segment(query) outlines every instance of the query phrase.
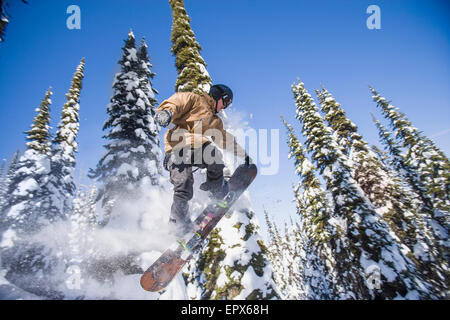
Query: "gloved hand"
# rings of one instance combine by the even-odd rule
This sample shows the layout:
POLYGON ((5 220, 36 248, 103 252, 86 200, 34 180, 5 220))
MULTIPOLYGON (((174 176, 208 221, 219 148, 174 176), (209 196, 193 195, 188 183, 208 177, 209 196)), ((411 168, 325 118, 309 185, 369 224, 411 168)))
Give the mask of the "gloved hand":
POLYGON ((246 153, 245 160, 245 164, 246 166, 250 166, 251 164, 255 164, 254 163, 251 157, 247 154, 246 153))
POLYGON ((167 127, 170 123, 172 116, 171 112, 168 110, 161 110, 163 111, 159 111, 156 113, 155 120, 159 125, 163 127, 167 127))

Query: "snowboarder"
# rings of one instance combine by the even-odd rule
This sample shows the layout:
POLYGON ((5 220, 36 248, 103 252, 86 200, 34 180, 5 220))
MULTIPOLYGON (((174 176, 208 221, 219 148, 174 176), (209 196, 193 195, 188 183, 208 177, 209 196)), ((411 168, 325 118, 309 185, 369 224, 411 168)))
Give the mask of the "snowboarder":
POLYGON ((175 124, 173 128, 169 129, 164 136, 165 152, 164 166, 170 173, 170 181, 174 187, 173 200, 169 222, 174 227, 176 235, 182 235, 193 227, 188 212, 188 202, 193 198, 193 166, 207 169, 207 181, 201 184, 200 190, 209 191, 212 198, 223 198, 229 190, 223 174, 224 166, 220 151, 210 142, 212 141, 221 148, 230 151, 249 162, 249 158, 245 150, 236 142, 235 137, 223 129, 223 123, 218 113, 232 104, 233 94, 230 88, 222 84, 218 84, 211 87, 209 94, 198 94, 187 92, 180 92, 176 93, 162 103, 157 109, 155 119, 162 127, 166 127, 171 123, 175 124))

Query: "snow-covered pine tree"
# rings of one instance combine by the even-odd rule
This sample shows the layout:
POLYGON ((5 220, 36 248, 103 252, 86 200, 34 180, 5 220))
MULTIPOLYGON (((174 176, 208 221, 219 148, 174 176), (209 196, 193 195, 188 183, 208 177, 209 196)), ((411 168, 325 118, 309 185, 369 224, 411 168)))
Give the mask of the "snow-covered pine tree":
POLYGON ((384 146, 385 151, 386 155, 385 160, 388 166, 396 171, 400 171, 400 163, 405 161, 401 152, 401 148, 397 141, 392 137, 392 133, 388 131, 386 127, 382 125, 380 121, 371 113, 372 119, 378 130, 379 140, 384 146))
MULTIPOLYGON (((2 233, 7 229, 6 218, 6 210, 3 210, 7 203, 9 197, 8 193, 10 184, 14 175, 15 169, 19 159, 20 152, 16 151, 13 156, 8 166, 8 169, 5 174, 3 170, 2 179, 0 193, 0 245, 2 240, 2 233)), ((3 160, 2 166, 7 161, 3 160)), ((1 244, 0 249, 1 251, 1 244)))
POLYGON ((357 126, 348 119, 345 112, 341 106, 324 87, 321 92, 316 90, 321 105, 321 109, 325 114, 324 118, 328 124, 334 131, 338 145, 345 146, 345 152, 348 156, 350 161, 350 167, 352 171, 352 177, 388 223, 400 239, 412 249, 416 240, 416 232, 415 228, 412 224, 413 213, 408 211, 414 211, 413 208, 406 208, 407 193, 398 186, 394 182, 383 169, 382 164, 378 161, 378 157, 370 149, 368 145, 357 131, 357 126))
POLYGON ((282 253, 282 242, 281 238, 277 237, 277 226, 270 219, 267 210, 264 209, 265 222, 267 227, 268 237, 268 253, 267 255, 271 263, 273 269, 274 275, 274 280, 277 285, 278 289, 284 294, 287 282, 288 281, 284 281, 285 272, 284 271, 282 261, 283 254, 282 253))
POLYGON ((328 205, 325 191, 321 187, 320 182, 314 174, 314 167, 310 161, 306 158, 302 145, 294 133, 294 128, 283 119, 283 122, 287 129, 289 138, 288 143, 290 149, 289 158, 295 158, 295 171, 300 176, 301 181, 296 189, 297 212, 300 218, 300 222, 297 231, 299 243, 297 245, 301 251, 298 263, 301 263, 300 276, 303 288, 302 299, 315 300, 331 299, 335 298, 333 287, 333 281, 335 276, 333 272, 335 261, 330 245, 331 242, 335 242, 338 239, 333 239, 338 233, 330 222, 331 214, 331 209, 328 205), (302 192, 299 191, 301 187, 302 192))
POLYGON ((12 177, 14 173, 18 162, 20 157, 20 152, 18 149, 13 155, 13 156, 8 167, 8 170, 5 179, 12 178, 12 177))
POLYGON ((430 139, 425 136, 414 127, 405 115, 392 105, 373 88, 369 87, 373 95, 373 99, 381 110, 385 118, 389 120, 397 139, 402 142, 401 147, 405 148, 405 165, 409 167, 417 173, 417 182, 421 184, 432 204, 434 209, 441 211, 436 219, 441 221, 441 225, 447 223, 444 217, 449 215, 450 211, 450 161, 445 155, 430 139))
POLYGON ((3 159, 0 168, 0 225, 1 223, 1 217, 2 208, 4 204, 5 201, 4 200, 7 192, 6 188, 7 188, 5 171, 6 165, 6 159, 3 159))
MULTIPOLYGON (((26 131, 27 148, 26 152, 28 159, 21 158, 19 162, 17 157, 18 153, 16 153, 11 163, 7 179, 7 183, 11 185, 13 180, 17 182, 18 180, 31 178, 38 182, 35 192, 27 195, 33 203, 29 205, 34 208, 27 213, 30 214, 35 210, 33 219, 29 215, 23 219, 37 228, 37 220, 45 210, 45 206, 43 206, 41 201, 46 189, 45 186, 47 179, 46 175, 49 169, 50 146, 51 144, 50 140, 51 136, 50 131, 50 108, 52 91, 50 87, 47 91, 39 107, 35 109, 37 114, 34 119, 30 130, 26 131), (20 179, 15 172, 24 170, 24 165, 29 170, 27 174, 22 174, 20 179), (41 167, 42 174, 37 173, 35 178, 32 170, 38 167, 41 167), (38 164, 32 163, 36 161, 38 164)), ((7 201, 14 201, 12 197, 7 201)), ((19 182, 23 185, 23 181, 19 182)), ((27 228, 27 231, 32 231, 27 228)), ((19 200, 17 197, 15 200, 19 200)))
MULTIPOLYGON (((300 226, 298 222, 294 223, 291 217, 289 226, 285 221, 284 236, 286 242, 287 254, 288 255, 283 257, 284 261, 288 268, 288 275, 289 283, 287 295, 290 299, 305 299, 306 293, 311 288, 308 288, 302 278, 302 276, 306 274, 309 280, 318 276, 318 271, 309 269, 308 268, 312 266, 305 263, 305 257, 303 254, 303 239, 300 230, 300 226)), ((315 285, 316 291, 317 292, 322 289, 324 291, 322 295, 326 297, 328 293, 322 283, 313 280, 311 284, 315 285)))
MULTIPOLYGON (((90 258, 94 256, 93 235, 98 225, 96 213, 96 204, 98 189, 94 186, 90 187, 80 186, 73 201, 73 211, 70 217, 70 230, 68 234, 68 243, 69 247, 64 251, 65 257, 66 270, 73 270, 80 271, 80 274, 87 274, 91 259, 90 258)), ((81 297, 81 287, 69 293, 75 298, 81 297)))
POLYGON ((0 42, 2 42, 4 37, 4 33, 7 25, 9 21, 6 14, 4 6, 5 6, 4 1, 5 0, 0 0, 0 42))
MULTIPOLYGON (((155 95, 160 94, 154 87, 153 89, 152 81, 156 74, 151 70, 152 66, 150 62, 150 58, 148 54, 148 46, 146 42, 144 36, 142 39, 140 48, 138 49, 137 56, 141 67, 137 71, 140 82, 140 87, 144 92, 146 96, 149 101, 149 106, 154 107, 158 103, 155 95)), ((150 111, 150 112, 153 117, 156 112, 153 107, 150 111)))
POLYGON ((68 218, 73 208, 73 199, 76 194, 76 187, 74 181, 73 175, 76 163, 75 157, 78 147, 76 140, 79 128, 79 108, 80 96, 84 74, 85 59, 83 58, 77 67, 73 77, 71 81, 71 85, 66 96, 67 100, 63 106, 57 132, 54 138, 51 153, 51 170, 47 187, 48 193, 44 201, 45 206, 48 207, 46 215, 50 221, 64 220, 68 218))
POLYGON ((415 195, 420 212, 432 230, 436 241, 436 247, 440 249, 438 254, 447 265, 450 260, 450 242, 448 238, 450 231, 450 210, 448 205, 450 172, 449 160, 445 155, 433 142, 414 127, 404 114, 377 93, 374 89, 370 87, 374 100, 384 115, 389 121, 394 132, 390 133, 379 121, 374 120, 379 130, 380 138, 392 155, 392 163, 408 183, 413 195, 415 195))
POLYGON ((316 91, 320 101, 322 110, 325 114, 324 118, 336 134, 338 145, 346 145, 352 177, 357 184, 375 207, 377 212, 388 224, 402 243, 406 245, 414 253, 410 257, 415 263, 423 278, 430 283, 436 294, 445 291, 445 284, 443 280, 447 266, 442 264, 438 248, 434 248, 433 234, 413 204, 413 199, 408 192, 389 171, 384 169, 376 154, 371 150, 368 144, 357 132, 357 127, 347 117, 341 106, 326 89, 322 88, 322 92, 316 91))
POLYGON ((50 138, 51 137, 50 130, 50 108, 52 91, 50 87, 47 91, 45 97, 42 101, 39 109, 37 110, 38 114, 34 120, 33 124, 30 130, 26 132, 28 141, 27 146, 28 148, 33 149, 41 153, 45 154, 49 154, 51 145, 50 138))
MULTIPOLYGON (((211 276, 205 278, 206 274, 198 273, 196 279, 207 279, 208 286, 201 285, 209 289, 202 294, 202 299, 276 299, 280 297, 273 279, 272 268, 267 257, 267 249, 260 234, 259 222, 253 211, 249 192, 247 190, 234 206, 235 209, 231 211, 221 220, 216 228, 216 232, 211 235, 209 248, 218 253, 222 252, 225 254, 223 260, 219 253, 204 257, 206 258, 205 265, 221 267, 211 276), (216 251, 219 243, 220 250, 216 251), (211 292, 216 294, 208 296, 211 292)), ((234 158, 230 155, 224 154, 226 168, 223 173, 233 172, 234 158)), ((224 110, 221 116, 227 131, 232 133, 235 129, 224 110)), ((243 127, 244 131, 249 128, 243 127)), ((202 263, 202 259, 198 260, 202 263)))
POLYGON ((157 91, 152 88, 151 81, 155 74, 150 70, 150 64, 145 40, 139 50, 136 50, 135 37, 131 29, 124 44, 122 57, 119 61, 120 70, 115 76, 113 84, 113 94, 107 107, 108 119, 104 122, 103 130, 108 132, 103 137, 109 141, 104 146, 106 151, 98 163, 95 170, 90 170, 89 177, 94 178, 100 183, 99 194, 105 214, 104 224, 108 223, 112 208, 111 203, 120 199, 132 199, 140 197, 139 188, 145 185, 158 185, 162 172, 161 160, 162 156, 159 144, 159 135, 160 127, 154 120, 155 95, 157 91))
POLYGON ((338 296, 345 299, 367 299, 382 298, 387 299, 402 298, 427 298, 431 296, 424 282, 414 264, 408 257, 409 251, 407 247, 401 245, 398 238, 392 233, 389 227, 378 215, 370 202, 362 196, 351 176, 351 171, 347 164, 349 159, 341 152, 334 138, 332 129, 326 126, 311 96, 306 90, 303 82, 291 85, 297 107, 297 117, 303 124, 303 130, 306 137, 307 152, 311 152, 313 161, 324 177, 327 191, 331 194, 334 206, 331 222, 340 234, 332 236, 338 241, 331 241, 331 247, 336 260, 335 268, 337 277, 335 289, 338 296), (372 282, 375 273, 380 276, 380 281, 372 282))
POLYGON ((4 175, 5 171, 6 163, 6 159, 2 159, 0 167, 0 181, 3 182, 4 175))
MULTIPOLYGON (((397 142, 390 131, 378 121, 372 113, 371 115, 374 123, 378 129, 379 138, 380 142, 384 145, 386 156, 383 157, 388 170, 396 177, 399 184, 402 184, 403 188, 410 193, 412 192, 418 195, 414 198, 420 197, 417 188, 421 188, 420 184, 415 183, 416 176, 405 164, 405 159, 398 141, 397 142)), ((418 208, 429 202, 425 197, 425 202, 419 201, 414 203, 415 207, 418 208)), ((425 191, 419 192, 425 194, 425 191)), ((427 209, 431 211, 431 208, 427 209)))
MULTIPOLYGON (((9 22, 9 18, 10 16, 8 12, 7 13, 7 8, 9 4, 9 0, 0 0, 0 43, 4 41, 4 38, 5 30, 9 22)), ((27 4, 27 0, 20 0, 24 3, 27 4)))
POLYGON ((23 234, 38 230, 41 225, 44 221, 41 213, 46 212, 42 202, 42 198, 45 193, 45 186, 48 178, 47 175, 50 171, 49 144, 50 135, 49 128, 50 117, 49 108, 51 102, 50 97, 52 93, 50 88, 48 89, 39 107, 35 110, 37 114, 34 119, 30 130, 26 132, 28 141, 25 153, 19 159, 17 152, 11 162, 5 183, 8 185, 5 202, 3 209, 3 231, 8 227, 10 232, 23 234))
POLYGON ((389 159, 389 155, 387 151, 385 151, 381 150, 378 146, 374 145, 371 146, 372 151, 376 154, 380 162, 383 164, 385 171, 389 171, 390 170, 389 159))
POLYGON ((392 176, 396 177, 398 183, 402 185, 403 189, 407 191, 412 199, 411 205, 419 212, 424 215, 425 220, 429 219, 432 215, 433 209, 432 203, 426 193, 425 189, 420 182, 414 169, 407 165, 406 164, 405 154, 403 152, 400 144, 389 130, 378 120, 372 115, 372 118, 374 123, 378 129, 380 142, 383 144, 385 149, 389 156, 386 160, 388 166, 392 173, 392 176))
POLYGON ((162 159, 162 152, 160 146, 160 141, 159 136, 160 128, 154 120, 155 113, 156 113, 155 109, 158 103, 155 97, 155 95, 159 94, 157 90, 153 88, 152 81, 155 75, 151 70, 152 65, 148 54, 147 45, 144 38, 139 49, 137 55, 140 64, 140 68, 137 71, 140 83, 139 82, 139 87, 144 93, 143 99, 145 102, 145 96, 149 102, 146 106, 148 112, 146 125, 148 125, 150 130, 149 141, 150 139, 152 147, 149 150, 150 154, 144 160, 148 169, 150 183, 153 185, 159 185, 159 179, 161 176, 163 170, 161 161, 162 159))
POLYGON ((80 227, 87 230, 91 230, 95 229, 98 225, 97 219, 98 219, 96 211, 96 201, 98 193, 97 187, 95 185, 90 187, 84 186, 80 186, 74 199, 74 216, 76 216, 75 220, 79 222, 80 227))
MULTIPOLYGON (((390 156, 387 162, 392 177, 397 183, 407 194, 405 206, 413 208, 422 217, 418 222, 425 221, 424 226, 420 225, 422 232, 426 237, 425 240, 429 245, 425 247, 419 246, 412 251, 417 255, 421 256, 421 268, 431 280, 437 282, 434 287, 435 291, 440 291, 441 297, 446 295, 450 274, 443 270, 448 270, 450 246, 448 239, 448 228, 445 227, 445 220, 436 220, 432 203, 426 193, 425 188, 418 178, 417 171, 406 163, 405 155, 402 151, 400 144, 389 130, 378 120, 372 115, 373 120, 379 132, 379 136, 380 140, 385 147, 390 156), (426 261, 426 256, 430 256, 430 260, 426 261)), ((440 218, 441 214, 436 217, 440 218)))
POLYGON ((266 211, 264 212, 269 234, 269 241, 268 254, 274 273, 274 280, 280 292, 280 298, 287 300, 299 300, 304 298, 304 293, 303 283, 301 277, 301 271, 303 266, 301 256, 300 242, 298 230, 298 225, 294 225, 292 221, 290 226, 285 225, 285 230, 282 236, 276 224, 270 220, 266 211))
MULTIPOLYGON (((19 168, 16 172, 30 175, 28 179, 16 186, 16 194, 29 197, 28 204, 23 209, 26 214, 20 219, 26 221, 26 228, 11 228, 6 231, 9 239, 15 238, 15 244, 7 247, 3 254, 8 268, 7 279, 24 289, 34 293, 52 298, 62 298, 62 294, 55 289, 61 279, 55 278, 55 274, 63 261, 58 258, 63 250, 60 248, 55 251, 37 241, 25 238, 43 229, 47 225, 51 225, 58 221, 66 220, 71 213, 71 206, 75 190, 75 186, 72 175, 75 167, 76 138, 79 124, 78 120, 79 98, 83 76, 84 62, 83 58, 75 73, 69 91, 66 95, 67 101, 63 106, 61 118, 51 150, 49 146, 49 106, 51 92, 48 91, 41 105, 42 107, 28 135, 27 150, 18 163, 19 168)), ((12 226, 17 226, 18 222, 14 221, 12 226)), ((8 211, 10 216, 15 211, 8 211)), ((17 208, 20 203, 10 209, 17 208)))
POLYGON ((197 254, 189 264, 185 277, 188 284, 188 293, 192 299, 212 299, 216 300, 225 299, 246 299, 250 300, 261 299, 270 299, 278 297, 273 280, 272 269, 267 257, 268 250, 260 234, 259 223, 256 219, 255 214, 251 209, 242 209, 233 211, 230 217, 224 217, 210 235, 201 252, 197 254))
POLYGON ((33 235, 52 222, 48 218, 44 200, 48 192, 47 185, 51 164, 48 148, 50 114, 48 110, 51 93, 49 89, 41 104, 41 108, 36 109, 37 113, 27 137, 28 142, 26 152, 17 160, 17 156, 11 163, 8 175, 8 189, 6 203, 3 208, 1 229, 2 237, 0 245, 2 266, 7 272, 5 278, 24 289, 28 289, 36 293, 49 294, 48 280, 45 275, 51 268, 51 258, 41 244, 30 241, 29 237, 33 235), (32 280, 39 272, 41 277, 32 280))
POLYGON ((342 152, 347 156, 350 154, 353 140, 357 140, 361 138, 357 133, 357 125, 350 121, 346 116, 345 111, 341 108, 339 103, 335 101, 333 96, 322 86, 322 92, 315 90, 321 104, 321 110, 325 113, 324 118, 333 130, 334 137, 338 144, 341 148, 342 152))
POLYGON ((9 184, 10 184, 15 171, 15 166, 16 166, 19 159, 20 152, 16 151, 13 156, 9 164, 8 169, 7 171, 3 173, 2 188, 0 192, 1 192, 0 201, 0 233, 2 229, 3 230, 2 226, 4 222, 3 213, 4 213, 3 208, 6 204, 7 203, 8 195, 9 184))
POLYGON ((204 93, 208 93, 211 85, 211 79, 207 71, 205 62, 199 53, 202 49, 200 45, 197 41, 194 33, 190 25, 190 18, 185 9, 183 0, 169 0, 172 9, 173 19, 172 32, 171 36, 172 46, 171 51, 176 59, 175 64, 178 76, 175 86, 175 92, 192 92, 200 94, 204 93))
MULTIPOLYGON (((259 224, 251 207, 249 196, 246 192, 239 201, 241 209, 232 211, 229 218, 223 218, 210 235, 202 251, 197 254, 186 267, 184 273, 185 279, 188 283, 188 293, 191 299, 269 299, 277 296, 272 278, 271 266, 265 256, 266 248, 259 233, 259 224)), ((185 9, 183 0, 169 0, 172 9, 173 21, 171 40, 172 44, 171 50, 176 59, 176 67, 178 76, 175 87, 176 92, 193 92, 199 94, 208 93, 212 82, 206 68, 206 64, 200 54, 201 49, 190 26, 190 19, 185 9)), ((191 204, 191 209, 195 207, 199 209, 204 207, 206 203, 191 204)), ((196 179, 206 179, 201 172, 196 179)), ((228 129, 226 121, 223 126, 228 129)))

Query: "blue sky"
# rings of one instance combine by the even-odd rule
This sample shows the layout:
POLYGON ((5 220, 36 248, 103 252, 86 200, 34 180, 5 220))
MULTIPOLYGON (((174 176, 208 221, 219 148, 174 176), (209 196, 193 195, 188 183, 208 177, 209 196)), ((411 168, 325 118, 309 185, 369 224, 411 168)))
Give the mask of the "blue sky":
MULTIPOLYGON (((292 186, 298 181, 293 171, 293 164, 287 157, 286 133, 279 116, 284 116, 300 133, 300 124, 295 118, 295 109, 290 86, 299 76, 312 95, 323 84, 343 106, 351 120, 358 125, 365 139, 371 143, 378 143, 377 131, 371 121, 370 112, 382 118, 372 101, 367 85, 371 85, 408 116, 415 126, 431 137, 448 155, 450 148, 450 6, 448 1, 353 0, 305 1, 296 0, 270 1, 231 0, 223 1, 185 0, 186 8, 192 19, 191 25, 203 49, 202 53, 214 82, 228 84, 235 92, 233 108, 247 115, 249 123, 255 129, 280 129, 280 172, 272 176, 259 176, 250 190, 255 209, 262 221, 263 206, 268 209, 271 216, 286 217, 294 214, 292 186), (381 30, 369 30, 366 26, 366 8, 373 3, 381 8, 381 30)), ((90 167, 94 167, 103 152, 102 127, 111 93, 111 85, 128 31, 132 28, 138 41, 145 36, 155 76, 153 84, 160 93, 157 100, 161 102, 173 93, 176 76, 173 57, 170 52, 171 10, 166 0, 90 0, 30 0, 28 5, 12 0, 9 11, 12 16, 6 34, 6 42, 0 45, 0 157, 9 159, 15 150, 24 148, 24 131, 28 129, 48 86, 53 86, 52 126, 56 128, 71 78, 81 58, 86 57, 85 76, 81 98, 78 164, 82 176, 90 167), (77 4, 81 10, 81 30, 69 30, 66 26, 67 6, 77 4)))

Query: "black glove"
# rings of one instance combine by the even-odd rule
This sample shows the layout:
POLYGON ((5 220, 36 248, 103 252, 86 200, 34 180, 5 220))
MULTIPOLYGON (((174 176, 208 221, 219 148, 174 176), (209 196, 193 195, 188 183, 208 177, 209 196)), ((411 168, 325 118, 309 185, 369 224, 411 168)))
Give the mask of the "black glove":
POLYGON ((163 111, 159 111, 156 113, 155 120, 159 125, 163 127, 167 127, 170 123, 172 116, 171 112, 168 110, 161 110, 163 111))
POLYGON ((252 159, 249 155, 246 155, 245 158, 245 164, 246 166, 250 166, 250 164, 253 164, 253 160, 252 159))

